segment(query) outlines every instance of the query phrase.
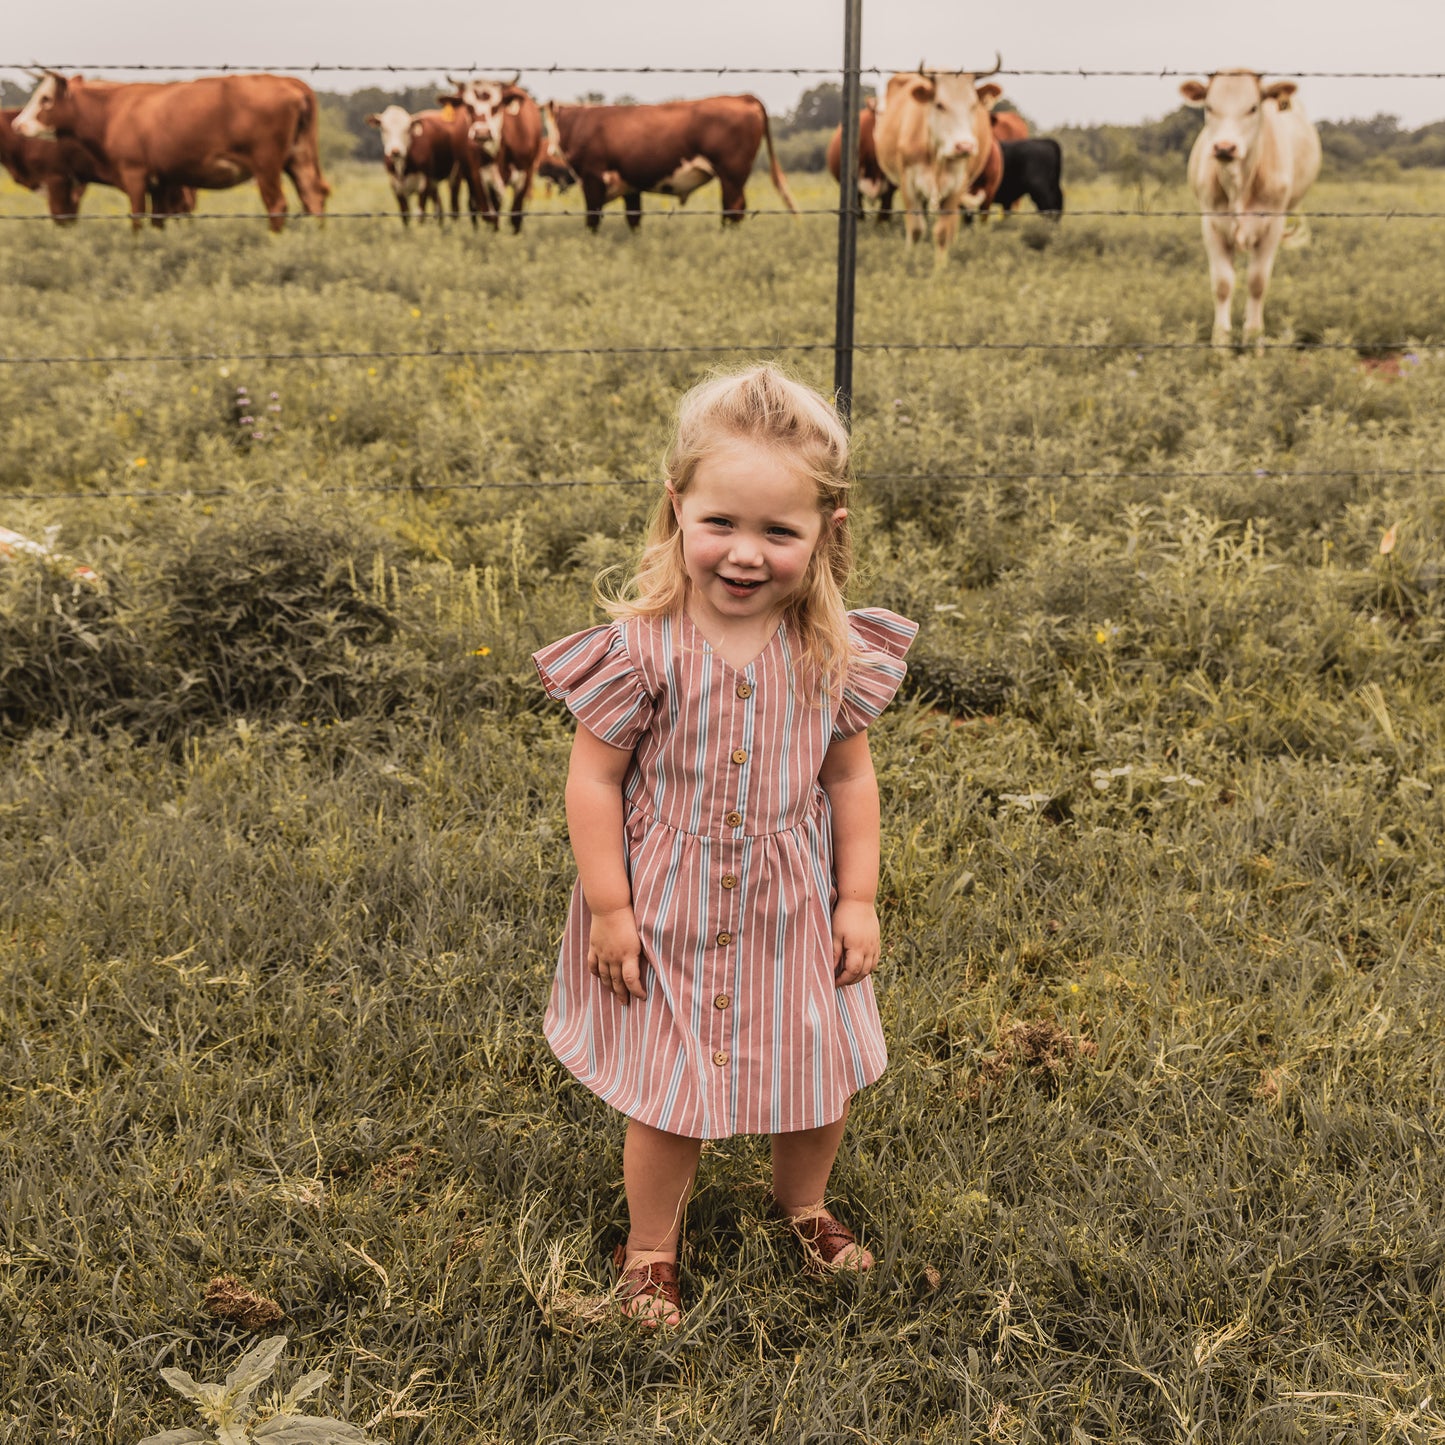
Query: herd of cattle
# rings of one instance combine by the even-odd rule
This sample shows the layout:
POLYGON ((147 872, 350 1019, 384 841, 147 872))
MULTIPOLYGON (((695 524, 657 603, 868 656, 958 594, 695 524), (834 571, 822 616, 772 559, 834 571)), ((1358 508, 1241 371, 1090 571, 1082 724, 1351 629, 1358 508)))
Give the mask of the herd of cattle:
MULTIPOLYGON (((404 221, 412 198, 442 214, 440 186, 445 181, 454 217, 465 185, 470 215, 496 225, 509 188, 511 225, 518 230, 535 177, 582 187, 588 228, 597 229, 603 206, 620 197, 630 226, 639 225, 644 192, 686 198, 714 178, 720 183, 723 221, 739 221, 746 213, 745 187, 761 145, 767 143, 771 180, 789 211, 797 208, 775 156, 767 111, 754 95, 731 95, 656 104, 542 106, 513 78, 451 80, 436 109, 412 114, 394 105, 366 119, 380 131, 386 172, 404 221)), ((187 81, 121 84, 46 71, 23 109, 0 111, 0 161, 20 185, 45 191, 56 222, 74 220, 85 186, 98 182, 124 191, 135 226, 149 213, 154 225, 194 209, 197 192, 256 180, 273 231, 284 227, 287 206, 280 177, 289 175, 307 214, 321 215, 330 190, 319 165, 317 97, 304 81, 270 74, 232 75, 187 81)), ((917 71, 896 74, 860 115, 858 197, 876 200, 882 220, 901 191, 907 239, 921 241, 931 211, 936 252, 945 255, 960 222, 997 205, 1010 211, 1026 196, 1055 219, 1063 209, 1060 148, 1052 139, 1031 137, 1017 113, 998 111, 1000 57, 992 69, 980 72, 917 71)), ((1266 85, 1253 70, 1226 70, 1180 87, 1186 101, 1203 109, 1205 122, 1189 160, 1189 179, 1200 205, 1215 305, 1214 340, 1228 341, 1236 252, 1248 255, 1246 340, 1262 333, 1264 296, 1286 221, 1319 172, 1320 142, 1287 81, 1266 85)), ((841 174, 841 126, 828 150, 833 177, 841 174)))

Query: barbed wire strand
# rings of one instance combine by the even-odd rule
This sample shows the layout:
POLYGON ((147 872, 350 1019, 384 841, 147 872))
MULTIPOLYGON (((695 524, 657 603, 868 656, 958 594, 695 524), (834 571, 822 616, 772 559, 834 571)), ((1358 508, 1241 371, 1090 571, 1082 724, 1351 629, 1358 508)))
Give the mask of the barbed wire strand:
MULTIPOLYGON (((550 481, 365 484, 302 489, 296 488, 243 489, 229 488, 191 489, 152 489, 96 492, 0 492, 0 502, 142 500, 233 499, 243 501, 276 496, 399 493, 421 494, 460 491, 560 490, 587 487, 662 486, 658 478, 613 478, 609 479, 569 479, 550 481)), ((1238 479, 1290 481, 1362 476, 1430 478, 1445 476, 1445 468, 1376 467, 1365 465, 1349 468, 1313 469, 1177 469, 1105 471, 1084 469, 918 473, 859 473, 854 480, 859 483, 895 483, 924 484, 975 481, 1024 480, 1085 480, 1089 481, 1238 479)))
MULTIPOLYGON (((220 349, 187 353, 138 353, 91 356, 74 355, 0 355, 0 366, 41 366, 241 362, 446 360, 708 354, 811 352, 836 350, 835 341, 755 342, 615 346, 406 348, 389 350, 343 350, 276 352, 220 349)), ((1068 351, 1165 352, 1197 351, 1234 352, 1235 343, 1206 341, 900 341, 854 342, 853 351, 892 353, 924 352, 933 353, 1068 351)), ((1434 344, 1418 338, 1403 340, 1341 341, 1281 341, 1250 343, 1257 350, 1291 352, 1411 353, 1434 344)))
MULTIPOLYGON (((1197 209, 1148 210, 1119 208, 1089 208, 1063 211, 1070 220, 1085 218, 1174 219, 1229 219, 1297 217, 1313 220, 1445 220, 1445 211, 1398 210, 1302 211, 1256 210, 1202 212, 1197 209)), ((239 221, 268 223, 272 218, 267 212, 208 212, 176 213, 122 212, 63 216, 64 223, 130 223, 157 220, 185 222, 239 221)), ((286 223, 320 223, 342 220, 381 220, 406 223, 398 209, 314 214, 302 211, 285 213, 286 223)), ((838 217, 842 208, 805 208, 794 211, 769 207, 726 212, 730 219, 790 219, 794 217, 838 217)), ((611 210, 527 210, 522 213, 527 221, 606 219, 625 214, 619 207, 611 210)), ((689 210, 679 207, 645 211, 648 221, 702 221, 718 225, 721 212, 696 208, 689 210)), ((0 214, 0 222, 31 224, 56 221, 49 213, 18 215, 0 214)), ((936 211, 895 209, 885 214, 900 217, 937 215, 936 211)), ((460 222, 471 220, 470 211, 461 211, 454 217, 448 211, 446 220, 460 222)), ((859 209, 859 218, 868 219, 879 213, 859 209)), ((1011 212, 1024 220, 1041 212, 1011 212)), ((510 211, 496 212, 499 221, 509 220, 510 211)), ((486 212, 478 211, 478 221, 489 224, 486 212)), ((423 221, 417 212, 418 224, 435 225, 434 220, 423 221)), ((968 210, 960 209, 960 217, 972 214, 968 210)), ((1001 208, 989 214, 1003 217, 1001 208)))
MULTIPOLYGON (((99 71, 224 74, 273 73, 310 74, 333 73, 405 75, 410 74, 503 74, 514 71, 520 74, 698 75, 717 76, 739 75, 838 76, 843 73, 839 67, 779 66, 681 66, 522 65, 473 62, 470 66, 460 66, 454 61, 445 65, 312 63, 299 65, 140 63, 43 64, 38 62, 0 62, 0 69, 29 75, 32 71, 83 72, 99 71)), ((1024 77, 1091 78, 1189 78, 1213 73, 1213 66, 1182 70, 1168 67, 1153 69, 1025 68, 1002 67, 996 74, 1024 77)), ((1267 67, 1260 73, 1309 79, 1445 79, 1445 72, 1292 70, 1267 67)), ((859 75, 914 74, 912 64, 892 67, 861 66, 859 75)))

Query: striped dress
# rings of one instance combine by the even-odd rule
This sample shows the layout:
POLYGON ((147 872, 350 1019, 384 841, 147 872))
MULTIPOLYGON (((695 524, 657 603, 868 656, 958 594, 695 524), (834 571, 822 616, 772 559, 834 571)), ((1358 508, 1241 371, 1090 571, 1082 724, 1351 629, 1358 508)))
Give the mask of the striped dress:
POLYGON ((644 962, 645 998, 625 1005, 586 968, 590 915, 579 883, 574 891, 544 1027, 551 1048, 576 1079, 626 1115, 673 1134, 702 1138, 801 1130, 836 1121, 853 1092, 879 1078, 887 1061, 871 979, 840 989, 834 982, 830 909, 835 898, 830 806, 817 778, 831 740, 855 735, 880 715, 899 687, 916 624, 880 608, 849 613, 850 632, 862 652, 839 699, 820 708, 797 696, 793 647, 784 625, 748 667, 736 669, 714 652, 688 618, 631 619, 589 629, 552 644, 533 655, 545 689, 601 740, 635 752, 623 783, 625 847, 644 962))

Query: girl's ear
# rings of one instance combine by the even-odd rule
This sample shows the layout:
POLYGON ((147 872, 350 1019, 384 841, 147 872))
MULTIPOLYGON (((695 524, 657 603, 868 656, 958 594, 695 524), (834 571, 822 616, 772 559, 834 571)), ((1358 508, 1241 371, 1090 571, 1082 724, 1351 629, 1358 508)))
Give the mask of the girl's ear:
POLYGON ((847 509, 839 507, 832 514, 830 521, 830 526, 835 526, 846 520, 849 515, 847 509))
POLYGON ((665 484, 665 489, 669 499, 675 520, 680 524, 681 519, 679 514, 680 500, 674 486, 670 482, 665 484))

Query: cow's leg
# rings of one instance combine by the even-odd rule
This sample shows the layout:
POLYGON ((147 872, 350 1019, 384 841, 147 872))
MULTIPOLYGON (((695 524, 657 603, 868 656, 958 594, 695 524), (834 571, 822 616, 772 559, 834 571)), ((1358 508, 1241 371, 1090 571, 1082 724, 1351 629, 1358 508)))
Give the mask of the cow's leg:
POLYGON ((879 194, 878 201, 878 208, 875 218, 875 224, 891 224, 893 217, 893 202, 896 188, 885 183, 879 194))
POLYGON ((724 223, 742 221, 746 212, 745 179, 735 180, 719 172, 719 180, 722 193, 722 219, 724 223))
POLYGON ((1234 281, 1234 266, 1235 250, 1232 218, 1227 218, 1223 225, 1207 215, 1202 220, 1202 232, 1208 260, 1211 285, 1215 306, 1212 340, 1215 345, 1226 345, 1230 342, 1232 329, 1231 304, 1234 281))
POLYGON ((147 189, 147 175, 144 167, 127 166, 118 168, 119 187, 127 198, 133 231, 140 231, 143 227, 146 213, 147 189))
POLYGON ((419 195, 419 210, 421 222, 425 223, 429 203, 433 206, 438 227, 442 225, 443 217, 440 194, 432 178, 428 176, 424 180, 419 195))
POLYGON ((52 179, 46 183, 47 202, 50 215, 57 224, 67 225, 74 224, 77 219, 79 197, 84 185, 62 179, 52 179))
POLYGON ((394 187, 394 193, 404 225, 409 226, 411 217, 409 200, 406 191, 398 187, 394 187))
POLYGON ((586 209, 586 224, 588 229, 595 232, 600 226, 602 208, 607 199, 605 182, 589 173, 582 177, 583 196, 586 209))
POLYGON ((1264 326, 1263 317, 1265 297, 1283 233, 1285 221, 1283 215, 1260 219, 1259 228, 1249 253, 1247 272, 1247 294, 1244 330, 1244 341, 1262 343, 1264 326))
POLYGON ((948 250, 957 233, 959 222, 960 195, 956 194, 941 199, 940 213, 933 232, 935 247, 935 261, 942 262, 945 258, 948 250))
POLYGON ((461 184, 460 167, 454 167, 448 177, 449 197, 451 216, 454 222, 459 221, 459 207, 461 184))
POLYGON ((254 172, 262 200, 269 217, 269 229, 274 233, 280 233, 285 227, 287 204, 281 184, 281 169, 278 164, 275 168, 258 166, 254 172))
POLYGON ((926 227, 924 211, 924 198, 915 187, 906 168, 902 178, 901 190, 904 212, 906 240, 910 245, 919 242, 923 237, 926 227))
POLYGON ((630 230, 636 231, 639 227, 642 216, 642 192, 630 191, 623 194, 624 206, 627 224, 630 230))
POLYGON ((511 212, 511 223, 514 233, 519 233, 522 227, 523 214, 526 201, 530 194, 533 181, 533 173, 528 171, 524 173, 514 172, 514 179, 511 212))

